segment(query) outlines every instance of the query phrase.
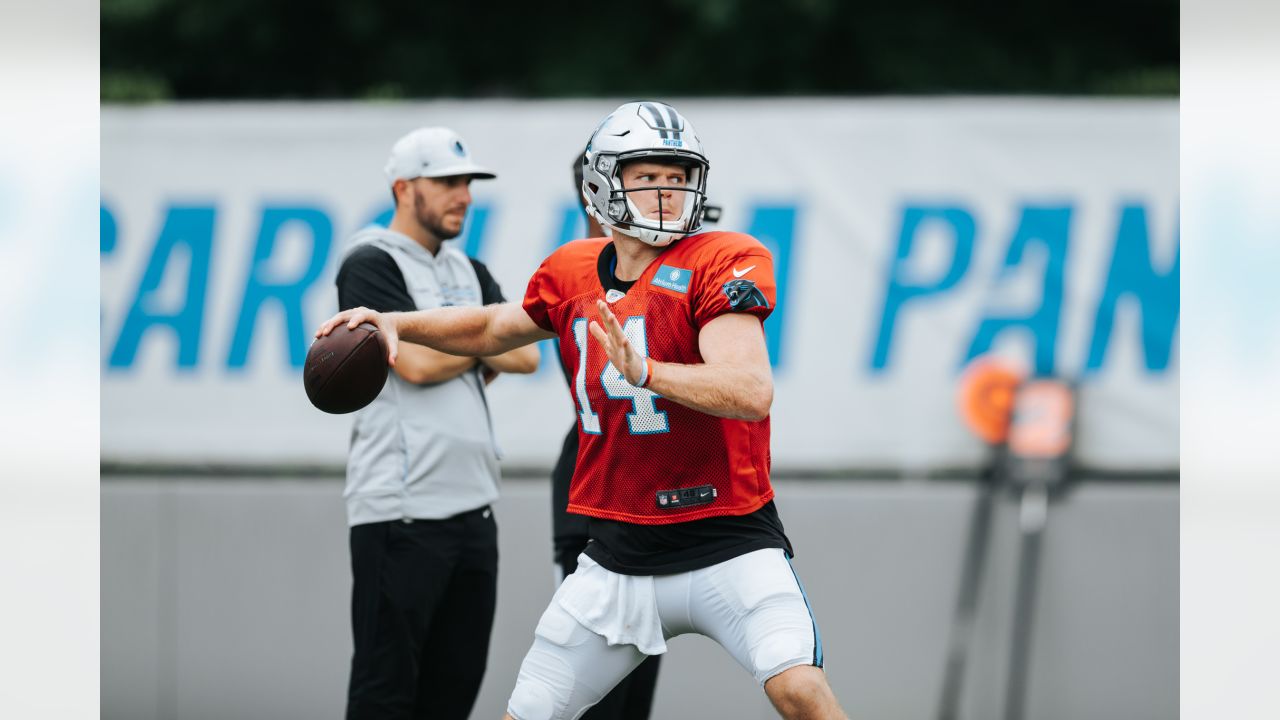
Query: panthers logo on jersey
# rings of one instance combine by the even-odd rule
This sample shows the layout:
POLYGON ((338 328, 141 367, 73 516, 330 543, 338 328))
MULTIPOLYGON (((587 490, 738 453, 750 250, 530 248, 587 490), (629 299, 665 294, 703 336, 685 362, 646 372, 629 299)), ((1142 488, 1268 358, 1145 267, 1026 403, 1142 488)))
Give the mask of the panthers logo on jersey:
POLYGON ((730 307, 733 311, 742 311, 756 307, 769 308, 768 300, 752 280, 746 279, 734 279, 725 283, 721 289, 728 299, 730 307))

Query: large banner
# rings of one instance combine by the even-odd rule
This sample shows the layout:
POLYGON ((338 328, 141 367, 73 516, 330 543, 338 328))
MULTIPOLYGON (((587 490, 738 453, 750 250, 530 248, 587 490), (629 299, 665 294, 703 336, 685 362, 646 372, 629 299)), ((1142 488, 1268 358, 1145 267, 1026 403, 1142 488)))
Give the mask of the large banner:
MULTIPOLYGON (((967 360, 988 352, 1014 359, 1033 373, 1070 378, 1079 386, 1078 460, 1088 468, 1169 472, 1178 466, 1178 107, 1173 101, 957 100, 711 100, 675 102, 700 132, 710 157, 710 201, 725 208, 718 228, 749 232, 771 248, 777 273, 779 304, 766 326, 775 379, 773 454, 775 467, 790 470, 887 470, 923 473, 974 467, 984 459, 984 447, 965 430, 956 411, 956 385, 967 360)), ((334 464, 344 462, 350 417, 325 415, 308 405, 300 375, 313 328, 337 309, 332 277, 352 232, 390 217, 391 197, 382 169, 394 140, 419 125, 446 125, 458 130, 499 179, 473 183, 475 202, 458 244, 490 266, 509 299, 519 299, 530 274, 554 247, 583 233, 570 166, 600 119, 621 101, 217 105, 102 109, 102 458, 105 463, 334 464)), ((549 467, 576 414, 549 343, 536 376, 503 376, 490 387, 497 432, 508 465, 549 467)))

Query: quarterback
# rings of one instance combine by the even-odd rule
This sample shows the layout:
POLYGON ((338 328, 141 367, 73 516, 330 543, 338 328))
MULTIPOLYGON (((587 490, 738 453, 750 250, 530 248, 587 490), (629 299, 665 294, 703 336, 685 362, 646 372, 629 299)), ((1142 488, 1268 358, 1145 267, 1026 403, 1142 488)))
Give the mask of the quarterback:
POLYGON ((574 719, 600 699, 648 655, 664 653, 667 639, 689 632, 715 639, 759 684, 785 718, 845 718, 826 680, 818 627, 790 560, 793 552, 773 500, 770 478, 770 419, 773 388, 762 323, 777 301, 771 254, 755 238, 735 232, 701 232, 709 163, 694 127, 672 107, 652 101, 620 105, 595 129, 584 152, 582 192, 589 212, 611 236, 570 242, 545 259, 528 283, 523 303, 392 313, 355 309, 337 314, 316 331, 321 336, 342 323, 374 322, 385 335, 392 364, 399 338, 458 355, 489 356, 556 336, 577 404, 580 445, 567 511, 588 517, 590 542, 544 612, 508 703, 507 716, 516 720, 574 719))

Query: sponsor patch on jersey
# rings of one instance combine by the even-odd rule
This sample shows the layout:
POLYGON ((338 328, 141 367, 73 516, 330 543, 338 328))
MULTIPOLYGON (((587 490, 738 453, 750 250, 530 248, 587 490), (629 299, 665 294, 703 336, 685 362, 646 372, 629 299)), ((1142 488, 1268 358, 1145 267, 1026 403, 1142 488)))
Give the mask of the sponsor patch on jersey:
POLYGON ((682 293, 688 293, 692 273, 691 270, 678 268, 662 264, 655 274, 651 284, 658 287, 682 293))
POLYGON ((657 491, 656 496, 657 508, 662 509, 672 509, 711 503, 717 496, 717 492, 713 485, 705 485, 696 487, 657 491))

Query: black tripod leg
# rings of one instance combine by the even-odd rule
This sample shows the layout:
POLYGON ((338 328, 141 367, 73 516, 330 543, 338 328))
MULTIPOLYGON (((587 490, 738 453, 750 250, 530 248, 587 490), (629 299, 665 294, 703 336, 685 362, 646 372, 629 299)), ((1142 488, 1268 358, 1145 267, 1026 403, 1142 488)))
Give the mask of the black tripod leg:
POLYGON ((988 477, 980 486, 976 499, 966 545, 966 552, 952 622, 952 631, 949 643, 942 690, 937 717, 941 720, 954 720, 958 719, 960 701, 976 616, 980 588, 987 558, 992 514, 996 493, 988 477))
POLYGON ((1047 520, 1048 500, 1044 487, 1028 486, 1023 492, 1020 513, 1021 536, 1014 619, 1009 656, 1009 663, 1005 699, 1005 720, 1021 720, 1024 716, 1037 586, 1043 534, 1047 520))

